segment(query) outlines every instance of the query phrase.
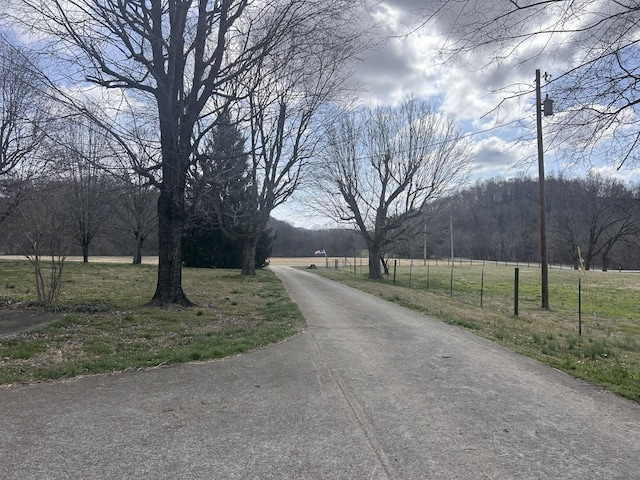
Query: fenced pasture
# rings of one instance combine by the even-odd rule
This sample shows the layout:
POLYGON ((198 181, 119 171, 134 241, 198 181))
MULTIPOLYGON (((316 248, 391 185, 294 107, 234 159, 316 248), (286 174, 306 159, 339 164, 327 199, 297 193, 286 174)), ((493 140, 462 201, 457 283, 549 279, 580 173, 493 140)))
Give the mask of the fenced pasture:
MULTIPOLYGON (((422 261, 399 260, 394 264, 393 259, 390 263, 390 272, 386 281, 402 286, 426 290, 456 298, 461 301, 514 314, 516 295, 516 268, 518 277, 518 315, 539 311, 541 306, 541 273, 538 264, 522 264, 491 262, 454 262, 453 269, 447 260, 436 263, 429 261, 425 266, 422 261)), ((577 326, 580 311, 588 329, 589 319, 607 318, 614 320, 625 319, 640 322, 640 273, 612 271, 607 272, 575 270, 568 267, 552 267, 549 271, 549 289, 551 309, 555 314, 574 318, 577 326)))
POLYGON ((426 266, 422 260, 390 260, 390 273, 382 280, 368 280, 366 262, 343 260, 330 262, 331 268, 318 268, 315 272, 396 303, 433 315, 574 375, 585 379, 640 402, 640 273, 619 271, 584 271, 558 267, 550 268, 549 277, 550 311, 541 309, 541 273, 538 265, 456 261, 453 266, 447 260, 429 261, 426 266), (518 315, 515 315, 515 271, 518 267, 518 315))
MULTIPOLYGON (((461 302, 514 314, 516 286, 515 277, 518 269, 518 315, 539 311, 541 303, 541 272, 538 264, 472 261, 455 261, 452 266, 449 260, 430 260, 390 259, 389 264, 389 274, 384 276, 382 283, 426 291, 454 298, 461 302)), ((555 314, 575 317, 577 329, 579 312, 588 323, 588 317, 635 320, 640 323, 640 272, 618 271, 576 270, 566 266, 550 267, 550 287, 551 311, 555 314)), ((328 262, 329 268, 356 277, 365 277, 368 273, 367 258, 347 259, 330 258, 328 262)), ((274 259, 271 263, 298 266, 310 265, 314 259, 310 257, 301 259, 274 259)), ((317 268, 325 267, 324 259, 315 261, 317 268)))

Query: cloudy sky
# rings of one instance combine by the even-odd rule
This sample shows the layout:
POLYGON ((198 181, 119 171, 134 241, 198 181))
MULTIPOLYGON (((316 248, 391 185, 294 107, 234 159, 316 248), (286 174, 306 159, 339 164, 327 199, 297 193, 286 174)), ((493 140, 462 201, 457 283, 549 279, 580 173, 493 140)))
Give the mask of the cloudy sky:
MULTIPOLYGON (((437 22, 425 22, 429 0, 387 0, 379 4, 374 14, 381 35, 387 35, 387 40, 378 48, 371 50, 364 61, 356 66, 355 77, 363 86, 362 101, 367 102, 393 103, 407 95, 414 95, 434 101, 444 113, 456 119, 461 130, 470 136, 475 146, 476 158, 473 167, 473 179, 504 178, 522 173, 537 175, 535 135, 535 70, 547 71, 553 76, 554 70, 566 68, 566 60, 560 51, 554 51, 552 56, 542 56, 534 60, 527 59, 528 50, 533 51, 540 39, 535 40, 515 54, 501 61, 499 65, 492 61, 493 51, 475 50, 470 54, 454 58, 436 54, 445 39, 455 40, 451 16, 459 17, 459 12, 454 9, 440 11, 437 22), (522 94, 512 99, 515 93, 522 94)), ((554 164, 553 152, 549 152, 549 170, 566 173, 567 166, 560 163, 554 164)), ((553 95, 543 80, 542 93, 553 95)), ((449 2, 453 6, 466 3, 471 5, 475 2, 449 2)), ((510 2, 492 2, 493 6, 510 2)), ((490 2, 481 2, 483 7, 490 2)))
MULTIPOLYGON (((534 91, 536 68, 547 68, 523 64, 513 59, 502 64, 501 69, 488 65, 490 57, 476 53, 463 59, 446 58, 436 55, 446 35, 451 33, 445 14, 437 24, 425 22, 425 0, 388 0, 381 3, 371 12, 381 44, 369 51, 363 59, 354 65, 353 81, 361 86, 359 100, 366 104, 394 104, 406 96, 411 95, 431 100, 444 112, 456 120, 460 129, 468 135, 474 146, 475 156, 471 171, 471 181, 493 178, 508 178, 523 174, 537 176, 536 152, 535 135, 535 95, 526 95, 516 101, 502 102, 514 88, 534 91)), ((312 226, 324 223, 307 212, 298 211, 292 205, 275 212, 274 216, 291 222, 299 226, 312 226)), ((561 165, 553 165, 553 157, 549 154, 547 171, 558 171, 565 168, 561 165)))
MULTIPOLYGON (((495 48, 479 49, 454 58, 436 55, 445 40, 456 42, 455 28, 472 18, 455 9, 459 5, 476 6, 488 17, 495 16, 500 8, 513 4, 507 0, 487 1, 449 1, 446 9, 439 10, 437 21, 425 21, 428 14, 426 7, 442 4, 442 0, 383 0, 369 13, 377 25, 376 33, 382 44, 367 53, 363 60, 355 64, 353 80, 361 86, 359 98, 365 104, 377 103, 392 104, 409 95, 432 100, 444 113, 455 119, 459 127, 473 143, 475 155, 470 174, 470 182, 492 178, 507 178, 523 175, 537 177, 536 111, 534 90, 536 68, 555 77, 567 71, 580 55, 576 48, 591 46, 592 29, 582 36, 538 35, 522 43, 496 65, 495 48)), ((558 149, 551 134, 552 124, 563 116, 561 102, 556 102, 556 115, 543 119, 546 174, 584 175, 589 168, 608 176, 635 181, 640 180, 640 169, 628 167, 619 171, 613 166, 600 161, 597 156, 579 164, 558 149)), ((528 10, 517 19, 521 21, 519 34, 526 30, 541 32, 550 24, 559 29, 557 16, 528 10)), ((568 16, 570 24, 563 23, 561 28, 572 29, 580 22, 587 22, 612 8, 609 0, 594 0, 575 4, 582 7, 580 21, 568 16)), ((287 210, 286 218, 298 226, 313 226, 318 221, 306 212, 301 215, 294 210, 287 210)), ((553 83, 546 85, 542 79, 542 96, 553 97, 553 83)))
MULTIPOLYGON (((395 0, 382 5, 376 19, 381 23, 381 29, 391 37, 380 47, 372 51, 357 71, 356 75, 364 88, 363 101, 370 102, 394 103, 408 95, 428 98, 440 106, 441 110, 458 121, 460 128, 467 133, 474 134, 473 140, 477 147, 477 161, 474 167, 476 174, 485 177, 504 174, 504 167, 514 164, 512 157, 516 152, 507 153, 508 144, 501 139, 508 137, 508 132, 480 133, 514 121, 513 112, 502 111, 490 114, 500 101, 499 96, 489 93, 497 88, 495 76, 479 70, 485 59, 473 58, 473 63, 448 61, 436 56, 436 51, 442 43, 442 37, 430 23, 420 29, 416 23, 424 17, 418 9, 424 2, 395 0), (412 32, 407 35, 401 35, 405 32, 412 32)), ((531 81, 535 78, 534 72, 530 72, 531 81)))
MULTIPOLYGON (((431 100, 443 112, 455 119, 459 127, 473 143, 475 155, 470 174, 471 181, 493 178, 507 178, 520 175, 537 176, 535 129, 535 108, 534 81, 536 68, 557 77, 567 70, 575 53, 575 44, 559 36, 538 36, 520 44, 519 48, 503 59, 498 66, 492 61, 495 51, 475 49, 470 54, 448 57, 436 55, 445 40, 451 42, 457 40, 455 29, 478 14, 460 11, 458 7, 479 8, 487 18, 497 16, 500 9, 514 4, 508 0, 370 0, 370 9, 362 18, 374 23, 377 46, 369 50, 360 61, 354 63, 352 80, 358 87, 359 101, 365 104, 395 104, 408 95, 431 100), (446 3, 446 8, 439 9, 436 21, 426 21, 430 11, 446 3), (544 47, 548 50, 548 55, 537 55, 544 47)), ((553 138, 545 138, 545 163, 547 173, 570 175, 585 173, 585 164, 578 166, 555 150, 553 138)), ((293 204, 277 211, 274 216, 290 221, 299 226, 312 226, 322 222, 293 204)), ((520 30, 540 31, 556 20, 553 14, 545 15, 540 12, 527 11, 521 19, 520 30)), ((574 8, 584 7, 583 18, 606 11, 615 3, 608 0, 574 1, 574 8)), ((618 171, 595 158, 593 165, 605 175, 617 176, 626 180, 640 178, 638 170, 628 169, 618 171)), ((543 130, 550 131, 552 122, 562 115, 562 104, 556 102, 557 114, 544 121, 543 130)), ((589 45, 588 31, 586 36, 577 39, 579 44, 589 45)), ((541 90, 553 97, 553 84, 541 90)), ((0 0, 0 4, 10 4, 9 0, 0 0)), ((522 5, 535 2, 522 0, 522 5)))

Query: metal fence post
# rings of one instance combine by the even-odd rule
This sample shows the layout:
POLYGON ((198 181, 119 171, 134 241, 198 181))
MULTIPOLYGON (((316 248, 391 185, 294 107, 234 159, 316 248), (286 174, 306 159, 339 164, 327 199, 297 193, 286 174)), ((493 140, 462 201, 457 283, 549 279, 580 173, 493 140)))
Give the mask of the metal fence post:
POLYGON ((396 275, 397 259, 394 259, 393 279, 393 281, 394 285, 396 282, 396 275))
POLYGON ((518 313, 518 308, 519 286, 519 268, 517 267, 515 268, 514 289, 514 315, 518 317, 519 311, 518 313))

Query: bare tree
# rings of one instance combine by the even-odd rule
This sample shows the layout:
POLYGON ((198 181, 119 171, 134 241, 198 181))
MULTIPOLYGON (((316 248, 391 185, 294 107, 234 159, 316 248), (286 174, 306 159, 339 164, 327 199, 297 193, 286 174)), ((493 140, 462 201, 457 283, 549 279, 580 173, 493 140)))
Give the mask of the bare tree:
POLYGON ((621 183, 611 178, 606 179, 596 174, 591 174, 582 184, 584 201, 579 204, 580 214, 583 221, 581 242, 583 246, 582 252, 586 268, 592 268, 597 257, 601 257, 603 270, 607 271, 610 252, 616 244, 637 236, 640 231, 640 225, 637 220, 638 216, 639 200, 633 196, 631 191, 621 183))
MULTIPOLYGON (((199 156, 199 164, 192 177, 199 177, 210 185, 210 198, 217 216, 216 222, 226 235, 241 244, 243 258, 242 275, 255 275, 257 246, 265 230, 273 209, 287 201, 300 186, 310 159, 316 155, 323 116, 322 109, 329 102, 337 100, 345 91, 347 72, 345 66, 364 46, 360 32, 353 27, 352 18, 344 13, 332 16, 332 22, 316 23, 313 29, 294 29, 277 47, 278 55, 266 55, 255 64, 250 73, 232 86, 240 100, 234 104, 232 112, 224 111, 220 117, 222 122, 215 135, 240 140, 231 145, 220 145, 221 137, 213 140, 214 151, 199 156)), ((326 14, 336 6, 327 6, 326 14)))
POLYGON ((60 293, 63 269, 67 253, 68 239, 64 226, 64 208, 61 199, 61 188, 54 182, 44 182, 32 186, 33 192, 20 206, 16 221, 27 242, 27 257, 33 269, 38 300, 41 305, 47 305, 57 300, 60 293))
POLYGON ((586 197, 586 191, 582 182, 576 179, 571 180, 563 179, 549 179, 549 199, 553 207, 550 212, 550 232, 553 240, 552 249, 556 252, 556 256, 562 259, 570 259, 573 268, 578 269, 580 265, 580 258, 578 250, 584 238, 582 233, 589 222, 585 207, 590 203, 586 197))
POLYGON ((143 177, 131 173, 131 175, 124 175, 122 188, 114 210, 116 215, 121 221, 129 235, 135 242, 133 258, 133 264, 141 264, 144 244, 151 234, 157 227, 157 197, 156 193, 143 177))
MULTIPOLYGON (((640 78, 640 65, 637 61, 639 49, 640 13, 637 2, 577 0, 520 0, 487 2, 463 0, 441 0, 433 3, 427 19, 447 36, 446 54, 474 53, 489 57, 492 64, 512 69, 535 63, 537 68, 550 69, 551 79, 547 87, 561 113, 555 116, 549 146, 556 145, 575 162, 584 162, 591 157, 606 159, 618 168, 627 164, 636 165, 639 159, 636 148, 640 140, 640 117, 638 113, 640 94, 637 83, 640 78)), ((520 86, 505 96, 532 96, 533 86, 520 86)))
POLYGON ((36 153, 44 137, 44 127, 47 116, 46 100, 42 94, 42 78, 25 50, 16 47, 0 36, 0 196, 3 200, 0 210, 0 226, 14 212, 26 196, 29 181, 38 171, 38 159, 36 153))
MULTIPOLYGON (((335 34, 339 30, 335 24, 330 27, 334 30, 331 43, 326 40, 328 32, 320 31, 310 38, 302 39, 296 36, 289 40, 284 56, 276 59, 269 58, 260 64, 253 83, 249 85, 246 107, 249 119, 249 136, 248 203, 245 216, 242 220, 242 235, 235 235, 243 244, 243 275, 254 275, 256 246, 266 227, 273 209, 287 201, 299 187, 308 170, 310 160, 319 154, 319 137, 317 132, 322 130, 322 107, 342 94, 344 75, 344 64, 355 52, 355 44, 335 34)), ((233 226, 223 220, 228 230, 233 231, 233 226)))
POLYGON ((380 262, 386 248, 403 235, 404 228, 413 228, 413 220, 421 215, 426 203, 458 187, 463 180, 471 157, 471 152, 467 142, 454 127, 452 122, 436 112, 430 104, 410 98, 397 107, 384 107, 361 109, 345 114, 326 131, 326 157, 317 165, 320 196, 316 199, 319 208, 336 220, 353 224, 361 232, 369 251, 369 278, 381 278, 380 262))
POLYGON ((110 137, 86 118, 81 117, 59 123, 59 130, 50 137, 51 153, 55 158, 61 184, 65 186, 59 200, 64 202, 66 226, 71 236, 81 248, 84 264, 89 261, 89 247, 96 236, 106 231, 113 213, 113 182, 107 175, 102 165, 109 165, 107 158, 111 157, 110 137))
MULTIPOLYGON (((75 63, 82 57, 88 61, 80 67, 89 82, 106 89, 117 89, 129 93, 129 105, 141 102, 151 103, 156 114, 161 163, 149 169, 140 169, 160 191, 158 206, 159 232, 159 262, 157 287, 151 303, 158 305, 175 304, 192 305, 182 289, 181 235, 186 216, 185 201, 187 173, 195 158, 194 151, 198 141, 194 136, 196 123, 212 123, 218 108, 224 109, 236 97, 228 87, 230 81, 240 81, 265 55, 279 55, 278 46, 293 32, 301 36, 352 10, 357 2, 342 0, 327 2, 316 0, 268 0, 257 2, 246 0, 150 0, 146 2, 125 2, 118 0, 20 0, 33 16, 29 24, 55 37, 69 47, 75 63)), ((102 125, 113 130, 114 126, 103 120, 102 125)))

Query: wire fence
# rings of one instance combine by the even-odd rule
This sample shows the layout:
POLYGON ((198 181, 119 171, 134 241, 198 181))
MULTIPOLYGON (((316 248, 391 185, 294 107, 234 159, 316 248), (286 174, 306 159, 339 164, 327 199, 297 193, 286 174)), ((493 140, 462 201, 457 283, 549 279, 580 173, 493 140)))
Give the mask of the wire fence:
MULTIPOLYGON (((539 312, 541 308, 541 273, 540 264, 531 262, 512 262, 465 259, 430 259, 426 261, 413 259, 391 259, 388 263, 388 272, 383 277, 382 282, 452 297, 468 304, 505 311, 518 315, 522 312, 539 312)), ((620 271, 605 272, 594 270, 590 271, 578 270, 568 265, 550 265, 549 288, 551 309, 555 312, 574 316, 579 324, 583 314, 592 318, 606 318, 625 319, 640 323, 640 272, 620 271)), ((334 258, 327 263, 328 267, 347 275, 365 277, 369 274, 368 258, 364 257, 349 258, 334 258)))

